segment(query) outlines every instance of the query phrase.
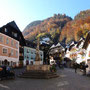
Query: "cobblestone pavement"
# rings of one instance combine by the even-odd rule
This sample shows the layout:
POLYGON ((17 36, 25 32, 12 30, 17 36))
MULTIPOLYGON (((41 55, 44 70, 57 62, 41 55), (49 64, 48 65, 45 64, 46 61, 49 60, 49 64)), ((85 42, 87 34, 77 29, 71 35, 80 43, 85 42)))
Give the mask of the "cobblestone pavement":
POLYGON ((0 90, 90 90, 90 77, 84 76, 80 73, 78 72, 79 73, 75 73, 73 69, 69 69, 65 68, 65 69, 60 70, 59 69, 57 73, 61 76, 60 77, 51 79, 31 79, 21 78, 17 78, 14 80, 6 80, 0 81, 0 90))

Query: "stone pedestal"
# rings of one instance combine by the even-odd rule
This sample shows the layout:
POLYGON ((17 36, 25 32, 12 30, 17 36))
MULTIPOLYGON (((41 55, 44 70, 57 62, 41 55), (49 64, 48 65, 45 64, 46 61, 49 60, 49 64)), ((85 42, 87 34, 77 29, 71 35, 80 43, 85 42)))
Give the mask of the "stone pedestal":
POLYGON ((41 79, 46 79, 55 78, 59 76, 54 72, 51 72, 50 69, 50 65, 28 65, 26 71, 25 71, 18 77, 24 78, 28 78, 41 79))
POLYGON ((42 61, 35 61, 35 65, 42 65, 42 61))
POLYGON ((37 71, 50 71, 50 65, 28 65, 27 67, 27 71, 31 71, 29 70, 34 71, 34 70, 37 71))

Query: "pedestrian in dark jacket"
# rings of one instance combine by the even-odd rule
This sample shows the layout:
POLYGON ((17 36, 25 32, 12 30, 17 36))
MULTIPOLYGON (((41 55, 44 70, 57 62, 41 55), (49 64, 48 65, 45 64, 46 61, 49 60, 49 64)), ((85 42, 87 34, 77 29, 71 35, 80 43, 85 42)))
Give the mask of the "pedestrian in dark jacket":
POLYGON ((77 73, 78 64, 76 63, 74 63, 75 74, 76 73, 77 73))

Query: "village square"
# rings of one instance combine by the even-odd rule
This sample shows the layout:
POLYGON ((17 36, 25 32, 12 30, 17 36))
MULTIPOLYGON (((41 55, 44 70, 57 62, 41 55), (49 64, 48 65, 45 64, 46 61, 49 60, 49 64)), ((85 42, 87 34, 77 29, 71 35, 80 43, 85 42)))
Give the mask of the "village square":
POLYGON ((90 0, 0 0, 0 90, 90 90, 90 0))
POLYGON ((25 40, 21 32, 15 22, 16 21, 12 21, 0 28, 0 51, 1 49, 0 56, 0 90, 9 90, 7 89, 14 90, 52 90, 78 90, 76 89, 83 90, 89 90, 90 88, 89 84, 90 80, 88 79, 90 79, 89 74, 90 76, 90 33, 89 31, 86 38, 81 38, 78 42, 72 41, 69 44, 65 45, 59 42, 55 45, 56 44, 52 44, 50 47, 49 43, 48 45, 49 39, 45 38, 43 38, 43 41, 40 41, 39 37, 37 40, 37 44, 33 43, 28 40, 25 40))

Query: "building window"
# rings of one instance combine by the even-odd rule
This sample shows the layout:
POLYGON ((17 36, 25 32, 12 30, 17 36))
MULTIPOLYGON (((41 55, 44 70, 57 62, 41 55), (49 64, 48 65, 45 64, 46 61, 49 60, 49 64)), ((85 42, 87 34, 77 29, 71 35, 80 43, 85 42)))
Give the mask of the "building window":
POLYGON ((17 33, 14 33, 14 36, 17 37, 17 33))
POLYGON ((16 48, 18 48, 18 43, 16 43, 16 48))
POLYGON ((8 32, 7 28, 5 28, 5 32, 8 32))
POLYGON ((27 53, 29 53, 29 49, 27 49, 27 53))
POLYGON ((33 51, 31 51, 31 54, 33 54, 33 51))
POLYGON ((26 58, 25 54, 24 56, 24 60, 26 58))
POLYGON ((36 51, 32 52, 35 54, 36 54, 36 51))
POLYGON ((0 35, 0 42, 3 42, 3 36, 0 35))
POLYGON ((11 49, 11 56, 13 56, 13 49, 11 49))
POLYGON ((3 48, 3 53, 6 54, 7 53, 7 49, 5 48, 3 48))
POLYGON ((13 44, 13 40, 11 40, 11 46, 13 46, 14 42, 13 44))
POLYGON ((12 31, 12 35, 15 37, 17 37, 17 33, 13 32, 12 31))
POLYGON ((29 59, 29 56, 27 54, 27 59, 29 59))
POLYGON ((33 56, 31 56, 31 59, 33 59, 33 56))
POLYGON ((14 36, 14 32, 12 32, 13 37, 14 36))
POLYGON ((18 51, 16 51, 16 55, 18 58, 18 51))
POLYGON ((42 57, 42 54, 41 55, 42 57))
POLYGON ((9 41, 7 37, 6 42, 6 44, 9 44, 9 41))

